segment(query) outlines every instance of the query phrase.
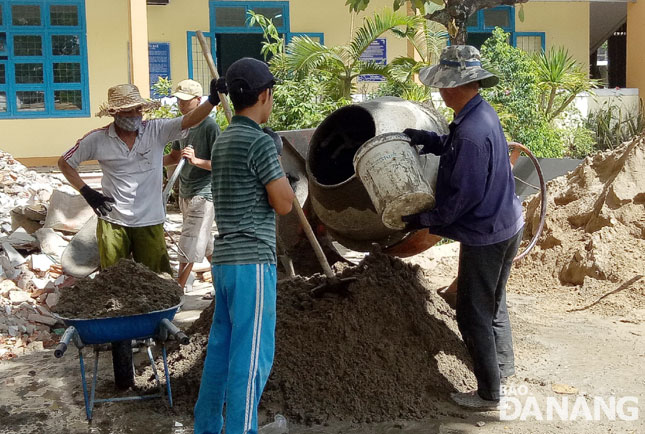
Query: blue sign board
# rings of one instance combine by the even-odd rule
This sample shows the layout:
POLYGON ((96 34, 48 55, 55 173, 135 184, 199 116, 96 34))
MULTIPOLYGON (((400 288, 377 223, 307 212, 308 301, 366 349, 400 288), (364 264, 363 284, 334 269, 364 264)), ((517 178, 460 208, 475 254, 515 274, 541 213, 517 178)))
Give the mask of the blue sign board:
MULTIPOLYGON (((156 83, 159 77, 162 77, 170 79, 170 43, 149 43, 149 77, 151 86, 156 83)), ((151 96, 154 98, 158 98, 161 96, 154 94, 151 87, 151 96)))
MULTIPOLYGON (((383 65, 387 64, 387 42, 385 38, 378 38, 370 44, 368 48, 363 53, 360 58, 360 60, 374 62, 383 65)), ((358 82, 382 82, 386 80, 383 76, 376 74, 365 74, 358 77, 358 82)))

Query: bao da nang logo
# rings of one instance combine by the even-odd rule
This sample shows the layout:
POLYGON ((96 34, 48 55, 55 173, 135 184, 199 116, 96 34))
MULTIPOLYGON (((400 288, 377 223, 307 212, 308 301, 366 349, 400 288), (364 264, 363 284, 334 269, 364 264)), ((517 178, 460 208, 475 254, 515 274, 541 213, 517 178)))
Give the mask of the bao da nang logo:
POLYGON ((539 398, 530 394, 527 385, 511 386, 502 385, 502 397, 500 401, 500 420, 507 421, 517 420, 524 421, 552 421, 556 420, 569 421, 633 421, 638 420, 639 416, 638 398, 633 396, 596 396, 587 398, 580 395, 566 395, 548 396, 539 398))

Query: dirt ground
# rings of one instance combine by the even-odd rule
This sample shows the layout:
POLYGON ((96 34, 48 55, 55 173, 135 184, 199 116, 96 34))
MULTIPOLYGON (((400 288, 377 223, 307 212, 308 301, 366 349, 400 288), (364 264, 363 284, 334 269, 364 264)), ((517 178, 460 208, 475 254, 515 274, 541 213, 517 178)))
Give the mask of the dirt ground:
MULTIPOLYGON (((456 407, 449 398, 449 392, 469 390, 474 385, 469 363, 454 321, 454 312, 435 294, 435 289, 450 283, 457 274, 458 243, 436 247, 404 261, 372 253, 359 266, 343 267, 342 275, 358 279, 346 291, 312 299, 308 291, 322 279, 317 277, 279 283, 276 362, 261 404, 261 425, 280 412, 289 420, 290 433, 515 433, 645 433, 642 405, 645 400, 645 336, 645 142, 641 138, 609 153, 589 158, 574 171, 549 183, 548 210, 544 232, 533 251, 514 267, 508 286, 508 302, 514 334, 517 372, 508 385, 505 410, 498 412, 473 412, 456 407)), ((0 433, 191 433, 193 409, 210 315, 197 316, 209 304, 195 302, 201 294, 189 294, 185 309, 192 319, 180 324, 190 332, 191 344, 178 350, 170 348, 169 359, 175 405, 171 410, 160 400, 97 404, 91 425, 86 422, 77 352, 72 347, 63 359, 55 359, 51 350, 25 355, 0 364, 0 433)), ((97 397, 114 396, 110 354, 101 352, 97 397)), ((526 245, 537 228, 538 198, 526 202, 526 245)), ((146 367, 142 351, 137 356, 138 385, 150 391, 151 368, 146 367)), ((85 348, 86 368, 89 374, 93 357, 85 348)))
MULTIPOLYGON (((526 394, 519 396, 523 403, 529 397, 534 397, 544 410, 547 400, 564 397, 556 392, 560 384, 572 386, 578 390, 570 398, 581 396, 591 403, 594 397, 636 397, 640 406, 645 399, 645 381, 642 370, 645 353, 645 311, 635 308, 625 315, 599 315, 591 310, 569 311, 570 307, 540 293, 525 295, 512 291, 508 296, 514 331, 517 365, 517 373, 512 384, 526 387, 526 394)), ((55 359, 51 350, 28 355, 0 364, 0 433, 192 433, 191 406, 182 400, 181 380, 173 377, 176 406, 170 410, 158 399, 138 402, 97 404, 91 425, 86 422, 77 353, 73 348, 61 359, 55 359)), ((539 421, 530 416, 525 420, 501 421, 497 412, 476 413, 463 410, 452 404, 445 394, 440 394, 431 411, 433 417, 408 417, 379 422, 336 421, 308 426, 290 419, 290 433, 324 434, 339 433, 496 433, 501 431, 524 434, 535 433, 637 433, 645 431, 642 412, 635 421, 610 420, 604 416, 595 421, 584 420, 584 416, 578 416, 577 421, 539 421)), ((457 245, 451 244, 432 249, 407 261, 419 264, 431 289, 449 283, 456 273, 457 245)), ((101 353, 98 396, 113 396, 111 385, 111 361, 109 353, 101 353)), ((341 390, 338 399, 342 403, 354 402, 355 408, 369 406, 380 398, 358 396, 349 390, 341 390)), ((312 384, 326 375, 320 365, 302 368, 301 377, 312 384)), ((400 379, 417 393, 421 385, 414 385, 414 379, 400 379)), ((89 371, 93 357, 87 348, 84 352, 89 371)), ((271 408, 263 412, 263 422, 271 419, 271 408)), ((200 340, 190 343, 196 347, 186 353, 195 353, 200 344, 200 340)), ((429 360, 427 368, 430 372, 437 363, 429 360)), ((380 375, 389 373, 371 372, 377 382, 380 375)), ((324 362, 329 363, 328 355, 324 355, 324 362)), ((455 385, 461 391, 464 385, 455 385)))

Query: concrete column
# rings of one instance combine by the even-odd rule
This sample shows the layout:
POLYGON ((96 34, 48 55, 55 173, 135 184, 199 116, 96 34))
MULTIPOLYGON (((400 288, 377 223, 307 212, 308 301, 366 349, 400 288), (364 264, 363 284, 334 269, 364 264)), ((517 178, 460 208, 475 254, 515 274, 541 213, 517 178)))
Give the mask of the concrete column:
POLYGON ((130 82, 138 87, 142 97, 149 98, 150 94, 149 67, 148 38, 147 9, 146 0, 128 0, 129 4, 129 22, 130 44, 130 82))
POLYGON ((627 4, 627 52, 626 56, 627 60, 627 75, 626 80, 627 87, 639 89, 639 95, 641 98, 645 97, 645 58, 642 54, 645 37, 645 0, 639 0, 636 2, 627 4))

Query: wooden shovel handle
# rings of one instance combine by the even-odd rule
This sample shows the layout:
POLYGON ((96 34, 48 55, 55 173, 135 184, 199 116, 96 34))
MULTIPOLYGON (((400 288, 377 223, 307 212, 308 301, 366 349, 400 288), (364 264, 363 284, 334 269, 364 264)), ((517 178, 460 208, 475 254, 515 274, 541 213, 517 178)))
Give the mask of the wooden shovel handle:
MULTIPOLYGON (((197 29, 196 34, 202 49, 202 51, 212 76, 214 79, 218 79, 219 75, 216 68, 211 54, 209 45, 200 29, 198 31, 197 29)), ((231 122, 232 115, 231 109, 228 100, 224 94, 219 93, 220 101, 226 117, 229 123, 231 122)))
POLYGON ((317 239, 314 234, 312 229, 296 196, 294 197, 293 204, 301 224, 310 243, 317 257, 326 277, 331 278, 335 276, 327 260, 317 239))

